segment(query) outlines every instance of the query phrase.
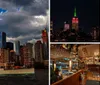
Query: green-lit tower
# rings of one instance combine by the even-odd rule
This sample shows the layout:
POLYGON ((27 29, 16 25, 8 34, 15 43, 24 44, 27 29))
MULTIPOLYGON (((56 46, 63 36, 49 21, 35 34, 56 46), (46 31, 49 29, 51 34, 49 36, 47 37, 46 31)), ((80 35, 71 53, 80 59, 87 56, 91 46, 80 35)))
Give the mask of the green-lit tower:
POLYGON ((72 29, 76 29, 74 30, 78 31, 78 27, 79 21, 77 16, 76 7, 74 9, 74 15, 72 19, 72 29))
POLYGON ((74 17, 76 17, 77 16, 76 9, 75 7, 74 9, 74 17))

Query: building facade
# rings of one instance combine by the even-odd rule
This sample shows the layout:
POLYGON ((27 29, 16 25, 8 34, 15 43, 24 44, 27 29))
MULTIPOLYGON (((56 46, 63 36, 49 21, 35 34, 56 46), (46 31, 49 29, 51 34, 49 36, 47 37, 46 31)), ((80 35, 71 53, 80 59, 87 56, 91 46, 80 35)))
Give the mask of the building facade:
POLYGON ((6 48, 10 48, 8 49, 13 50, 13 43, 11 42, 6 42, 6 48))
POLYGON ((39 62, 42 63, 43 61, 43 46, 41 41, 37 41, 35 44, 35 62, 39 62))
POLYGON ((42 36, 43 48, 43 58, 44 60, 48 60, 48 53, 49 55, 48 51, 49 53, 48 46, 48 42, 49 44, 48 39, 48 35, 46 30, 44 30, 46 29, 42 30, 42 36))
POLYGON ((94 27, 92 30, 91 34, 92 36, 92 40, 97 41, 99 41, 100 39, 99 40, 100 36, 100 28, 98 27, 94 27))
POLYGON ((4 32, 0 32, 0 48, 6 48, 6 33, 4 32))
POLYGON ((20 52, 21 56, 20 54, 21 60, 21 64, 25 66, 26 67, 28 67, 33 66, 33 62, 34 64, 33 59, 33 47, 32 49, 33 45, 34 44, 28 43, 25 44, 25 45, 21 47, 20 52))
POLYGON ((9 56, 10 58, 10 52, 9 51, 11 50, 7 49, 0 48, 0 66, 3 66, 4 68, 5 64, 6 64, 10 62, 9 56))
POLYGON ((15 41, 14 44, 14 50, 16 54, 16 55, 20 55, 20 41, 15 41))

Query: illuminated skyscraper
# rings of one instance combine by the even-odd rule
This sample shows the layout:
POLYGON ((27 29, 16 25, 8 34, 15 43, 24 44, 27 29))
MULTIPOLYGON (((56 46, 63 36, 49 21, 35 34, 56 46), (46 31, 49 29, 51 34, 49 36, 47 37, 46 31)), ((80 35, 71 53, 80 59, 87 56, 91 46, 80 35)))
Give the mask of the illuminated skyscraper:
POLYGON ((68 23, 64 22, 64 31, 65 31, 69 30, 70 26, 68 23))
POLYGON ((92 34, 92 38, 94 41, 98 41, 99 39, 100 34, 100 30, 99 27, 95 27, 92 29, 91 36, 92 34))
POLYGON ((42 39, 43 43, 47 43, 48 41, 48 37, 46 29, 42 30, 42 39))
POLYGON ((74 30, 78 31, 79 20, 78 19, 76 11, 76 7, 74 10, 74 17, 72 19, 72 29, 76 29, 74 30))

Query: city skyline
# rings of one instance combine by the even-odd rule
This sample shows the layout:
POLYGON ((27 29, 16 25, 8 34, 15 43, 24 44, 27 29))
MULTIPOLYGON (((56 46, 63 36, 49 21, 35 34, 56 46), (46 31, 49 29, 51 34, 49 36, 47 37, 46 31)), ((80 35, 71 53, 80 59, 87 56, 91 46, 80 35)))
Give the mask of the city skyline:
POLYGON ((22 44, 28 42, 34 42, 41 39, 42 34, 42 30, 46 28, 47 30, 48 28, 48 16, 49 12, 48 7, 48 0, 45 0, 43 3, 43 0, 37 1, 39 0, 29 0, 31 1, 23 0, 20 1, 16 0, 11 0, 9 1, 5 0, 1 0, 0 3, 0 32, 4 32, 7 33, 7 41, 13 42, 13 41, 17 40, 21 41, 22 44), (2 10, 6 10, 7 12, 2 13, 2 10), (40 5, 37 5, 38 4, 40 5))
POLYGON ((62 27, 64 27, 64 23, 65 21, 69 22, 70 25, 71 23, 72 18, 74 15, 74 8, 76 8, 77 16, 79 19, 79 27, 81 28, 86 32, 91 31, 91 28, 94 27, 99 26, 99 0, 94 1, 94 0, 89 1, 83 0, 82 1, 76 0, 69 0, 57 1, 57 2, 53 0, 51 2, 51 22, 52 20, 54 25, 54 29, 64 28, 62 27))

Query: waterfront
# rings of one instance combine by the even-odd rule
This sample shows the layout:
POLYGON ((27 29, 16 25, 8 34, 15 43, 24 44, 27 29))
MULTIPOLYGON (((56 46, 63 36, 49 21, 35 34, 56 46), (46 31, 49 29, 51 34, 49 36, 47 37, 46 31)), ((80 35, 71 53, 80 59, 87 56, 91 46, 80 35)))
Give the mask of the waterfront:
POLYGON ((1 76, 3 74, 27 74, 34 73, 35 72, 34 68, 29 68, 31 69, 22 69, 10 70, 0 70, 0 71, 1 76))
POLYGON ((9 78, 8 76, 8 78, 3 76, 1 77, 0 78, 0 85, 48 85, 48 70, 46 69, 35 69, 35 74, 31 76, 33 77, 31 77, 27 75, 26 77, 21 76, 15 77, 17 76, 13 76, 9 78))

